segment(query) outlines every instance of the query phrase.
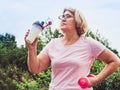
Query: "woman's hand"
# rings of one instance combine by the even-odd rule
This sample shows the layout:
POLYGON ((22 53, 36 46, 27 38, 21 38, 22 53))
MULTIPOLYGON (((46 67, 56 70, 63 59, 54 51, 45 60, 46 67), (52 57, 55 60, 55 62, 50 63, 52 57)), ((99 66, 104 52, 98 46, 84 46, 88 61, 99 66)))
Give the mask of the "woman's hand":
POLYGON ((89 81, 89 86, 87 87, 92 87, 99 83, 96 76, 94 77, 88 77, 89 81))
POLYGON ((30 30, 29 29, 26 33, 24 38, 26 46, 29 48, 27 49, 31 49, 36 48, 38 42, 38 38, 36 38, 32 44, 26 41, 26 39, 29 34, 30 30))

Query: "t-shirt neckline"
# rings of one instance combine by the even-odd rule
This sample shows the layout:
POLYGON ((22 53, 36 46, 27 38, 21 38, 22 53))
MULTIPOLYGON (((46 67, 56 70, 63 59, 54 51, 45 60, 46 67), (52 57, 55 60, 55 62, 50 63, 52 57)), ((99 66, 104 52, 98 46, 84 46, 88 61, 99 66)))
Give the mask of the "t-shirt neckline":
POLYGON ((76 45, 81 39, 82 37, 83 36, 79 37, 79 39, 75 42, 73 44, 65 45, 62 43, 62 38, 60 38, 60 44, 64 47, 68 47, 76 45))

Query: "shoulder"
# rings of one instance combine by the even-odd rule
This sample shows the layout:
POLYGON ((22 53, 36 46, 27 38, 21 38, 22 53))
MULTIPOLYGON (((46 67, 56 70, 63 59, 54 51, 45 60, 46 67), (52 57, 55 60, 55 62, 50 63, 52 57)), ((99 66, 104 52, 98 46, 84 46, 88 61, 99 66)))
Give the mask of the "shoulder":
POLYGON ((60 38, 53 38, 53 40, 52 38, 50 42, 54 42, 55 43, 60 41, 62 39, 60 38))
POLYGON ((86 37, 86 39, 90 46, 94 48, 95 47, 101 47, 105 48, 105 47, 101 42, 94 39, 90 37, 86 37))
POLYGON ((62 39, 58 38, 54 38, 50 40, 48 44, 55 45, 53 44, 60 43, 58 42, 62 39))
POLYGON ((90 44, 102 44, 100 42, 90 37, 85 37, 85 41, 89 43, 90 44))
POLYGON ((95 49, 101 48, 102 49, 106 47, 100 42, 90 37, 84 37, 85 44, 86 42, 88 44, 90 48, 94 50, 95 49))
POLYGON ((81 36, 80 40, 86 43, 89 43, 97 41, 95 40, 94 39, 90 37, 84 37, 86 36, 82 37, 81 36))
POLYGON ((54 38, 51 40, 57 41, 61 40, 61 38, 54 38))
POLYGON ((91 49, 92 56, 95 57, 96 57, 105 50, 106 47, 100 42, 90 37, 87 37, 86 40, 88 41, 90 49, 91 49))
POLYGON ((85 37, 85 40, 88 41, 94 41, 96 40, 90 37, 85 37))

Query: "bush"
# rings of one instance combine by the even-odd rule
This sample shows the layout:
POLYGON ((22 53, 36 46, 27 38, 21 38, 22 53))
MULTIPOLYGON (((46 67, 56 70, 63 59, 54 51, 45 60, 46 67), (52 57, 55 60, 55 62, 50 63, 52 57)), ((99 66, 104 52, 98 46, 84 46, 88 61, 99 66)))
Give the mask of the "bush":
MULTIPOLYGON (((5 38, 2 34, 0 37, 1 42, 0 40, 0 90, 48 90, 50 81, 51 81, 51 67, 50 67, 43 72, 39 74, 35 75, 31 74, 28 70, 27 65, 27 48, 23 46, 19 47, 16 47, 15 43, 17 43, 13 40, 15 40, 15 37, 11 38, 13 43, 9 42, 10 38, 9 40, 8 36, 12 37, 10 36, 12 35, 7 35, 7 38, 5 38), (7 47, 8 43, 10 43, 10 47, 9 48, 4 46, 5 44, 7 47), (7 41, 3 40, 4 39, 7 39, 7 41), (2 43, 2 39, 3 41, 2 43)), ((105 80, 103 81, 99 84, 95 86, 94 85, 94 90, 119 90, 120 88, 120 69, 119 69, 115 72, 105 80)), ((52 32, 50 27, 49 29, 42 33, 42 38, 41 36, 38 43, 37 52, 38 54, 42 49, 52 38, 61 37, 62 37, 58 30, 56 30, 52 32), (43 41, 44 39, 44 43, 43 41)), ((101 38, 99 34, 93 34, 90 30, 87 34, 87 36, 91 36, 93 38, 97 40, 103 44, 117 55, 119 55, 118 54, 117 50, 113 49, 109 46, 109 44, 106 39, 101 38)), ((95 74, 95 75, 99 74, 102 69, 103 69, 105 65, 106 64, 98 60, 95 60, 93 65, 91 69, 91 73, 95 74)))

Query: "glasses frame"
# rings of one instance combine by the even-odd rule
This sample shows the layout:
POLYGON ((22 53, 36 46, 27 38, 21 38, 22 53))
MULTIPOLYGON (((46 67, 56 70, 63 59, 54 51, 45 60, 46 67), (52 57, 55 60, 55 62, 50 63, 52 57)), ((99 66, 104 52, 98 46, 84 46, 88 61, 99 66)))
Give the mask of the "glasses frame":
POLYGON ((58 16, 58 19, 62 20, 63 19, 68 19, 74 17, 72 15, 66 14, 67 15, 62 15, 58 16))

